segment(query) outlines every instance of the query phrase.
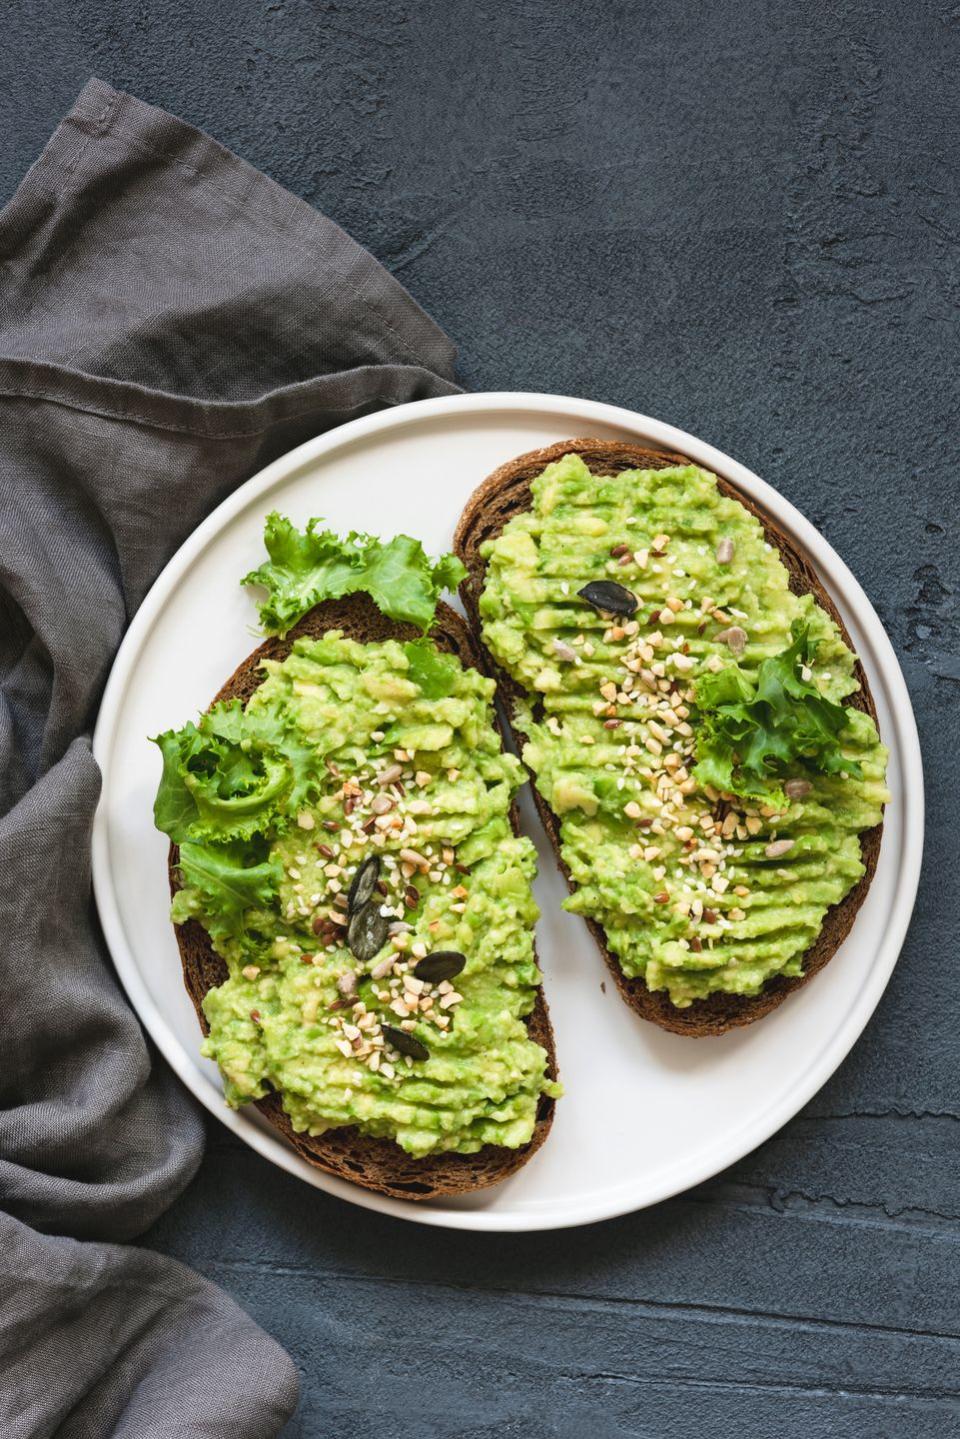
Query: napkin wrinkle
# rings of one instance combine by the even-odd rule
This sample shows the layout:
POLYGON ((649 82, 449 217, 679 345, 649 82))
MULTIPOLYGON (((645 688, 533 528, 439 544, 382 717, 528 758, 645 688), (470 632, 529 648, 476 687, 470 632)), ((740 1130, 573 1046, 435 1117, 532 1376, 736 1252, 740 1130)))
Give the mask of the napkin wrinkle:
POLYGON ((103 418, 118 418, 170 433, 216 439, 243 439, 259 436, 271 424, 304 420, 321 410, 336 413, 338 424, 393 405, 460 392, 456 383, 440 383, 432 370, 419 366, 360 365, 311 380, 274 387, 246 400, 200 400, 121 379, 86 373, 65 365, 0 357, 0 396, 33 399, 103 418), (190 423, 163 414, 172 406, 191 418, 190 423), (368 391, 360 401, 350 398, 358 388, 368 391), (237 427, 241 416, 249 417, 249 423, 237 427))
POLYGON ((0 488, 0 986, 0 1428, 4 1439, 164 1439, 171 1435, 270 1439, 296 1406, 297 1374, 285 1353, 220 1288, 169 1259, 128 1244, 156 1221, 189 1183, 201 1159, 203 1127, 199 1111, 146 1039, 113 974, 91 897, 90 845, 100 781, 90 731, 122 633, 165 563, 211 510, 266 464, 312 436, 384 407, 456 392, 453 345, 392 276, 333 223, 190 125, 96 80, 90 82, 0 216, 0 488))

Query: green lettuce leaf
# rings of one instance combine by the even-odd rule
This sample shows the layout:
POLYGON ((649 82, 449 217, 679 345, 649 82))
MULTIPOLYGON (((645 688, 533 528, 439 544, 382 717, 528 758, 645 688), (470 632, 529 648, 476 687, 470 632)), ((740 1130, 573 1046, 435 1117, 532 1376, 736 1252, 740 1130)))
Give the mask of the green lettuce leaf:
POLYGON ((374 536, 353 531, 344 538, 329 530, 319 530, 319 519, 310 520, 305 531, 298 531, 291 521, 275 511, 267 517, 264 538, 269 560, 246 576, 241 583, 265 587, 267 595, 258 610, 264 633, 284 635, 306 612, 321 601, 361 591, 369 594, 383 614, 399 621, 413 623, 425 633, 431 626, 440 592, 455 589, 466 574, 460 561, 452 553, 431 561, 420 542, 402 534, 384 543, 374 536))
POLYGON ((243 917, 248 909, 265 909, 277 893, 282 872, 278 857, 250 863, 250 846, 246 844, 218 846, 187 842, 180 846, 179 866, 185 888, 175 896, 172 912, 175 923, 193 916, 199 916, 214 942, 238 935, 243 929, 243 917))
POLYGON ((418 640, 404 644, 404 652, 408 661, 408 675, 417 684, 426 698, 431 699, 443 698, 451 693, 455 685, 458 663, 452 656, 439 652, 429 640, 418 640))
POLYGON ((163 770, 154 807, 155 824, 175 842, 236 840, 283 831, 300 808, 316 794, 320 783, 320 755, 304 741, 293 723, 264 710, 245 711, 237 700, 216 706, 202 716, 197 724, 188 723, 180 731, 168 731, 154 739, 163 756, 163 770))
POLYGON ((792 642, 784 651, 761 662, 755 677, 735 664, 699 678, 695 690, 697 742, 694 774, 699 782, 742 797, 762 796, 774 802, 786 801, 778 781, 801 766, 815 772, 861 775, 859 764, 844 755, 839 738, 848 727, 850 711, 823 696, 812 681, 803 679, 803 669, 811 665, 817 650, 806 623, 796 621, 792 628, 792 642))

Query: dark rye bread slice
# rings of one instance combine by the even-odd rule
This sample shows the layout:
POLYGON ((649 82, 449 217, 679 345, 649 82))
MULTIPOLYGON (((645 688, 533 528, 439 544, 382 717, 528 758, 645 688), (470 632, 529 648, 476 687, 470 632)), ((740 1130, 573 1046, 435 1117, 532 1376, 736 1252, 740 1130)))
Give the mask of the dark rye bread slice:
MULTIPOLYGON (((366 1137, 355 1127, 338 1128, 316 1138, 294 1132, 277 1093, 255 1102, 264 1117, 279 1130, 306 1161, 332 1175, 393 1198, 427 1200, 467 1193, 500 1182, 525 1164, 545 1140, 553 1120, 554 1100, 541 1095, 534 1133, 528 1144, 516 1150, 489 1144, 473 1155, 443 1154, 416 1159, 391 1141, 366 1137)), ((317 637, 334 628, 361 642, 417 639, 415 627, 386 619, 366 595, 357 595, 315 606, 283 639, 268 639, 243 662, 218 693, 212 703, 238 698, 244 705, 263 680, 261 665, 265 659, 283 660, 289 653, 294 640, 302 636, 317 637)), ((206 993, 227 979, 227 966, 213 948, 206 931, 195 919, 175 928, 186 986, 205 1036, 209 1029, 201 1004, 206 993)), ((462 663, 486 672, 482 654, 459 615, 441 602, 431 637, 440 649, 457 656, 462 663)), ((557 1078, 556 1052, 547 1005, 541 987, 534 1009, 526 1022, 531 1037, 547 1051, 549 1077, 557 1078)), ((177 846, 171 846, 169 860, 171 894, 180 887, 177 846)), ((512 826, 517 830, 516 809, 511 811, 512 826)))
MULTIPOLYGON (((755 997, 716 994, 682 1009, 673 1005, 665 993, 649 991, 642 979, 625 977, 615 956, 608 950, 603 929, 591 919, 586 922, 625 1001, 643 1017, 672 1032, 693 1037, 717 1035, 765 1016, 827 965, 850 930, 875 872, 880 846, 882 824, 860 835, 865 874, 842 902, 828 910, 820 935, 805 955, 803 976, 796 978, 776 977, 755 997)), ((484 581, 484 563, 479 552, 482 543, 497 536, 512 517, 530 508, 532 480, 550 463, 571 452, 579 454, 593 474, 610 475, 634 468, 659 468, 692 463, 687 457, 623 442, 585 438, 566 441, 522 455, 498 468, 475 491, 463 512, 455 534, 454 547, 468 571, 460 593, 476 635, 481 634, 478 604, 484 581)), ((790 588, 797 594, 811 593, 836 622, 846 643, 854 649, 839 612, 808 560, 762 508, 730 482, 718 476, 720 493, 737 500, 760 521, 769 542, 777 549, 788 572, 790 588)), ((534 785, 533 795, 560 868, 570 887, 574 888, 569 871, 561 858, 559 823, 534 785)), ((847 702, 877 718, 864 669, 858 659, 854 670, 861 689, 847 702)), ((522 691, 487 655, 487 662, 496 675, 508 716, 522 691)), ((522 746, 522 735, 515 734, 515 741, 522 746)))

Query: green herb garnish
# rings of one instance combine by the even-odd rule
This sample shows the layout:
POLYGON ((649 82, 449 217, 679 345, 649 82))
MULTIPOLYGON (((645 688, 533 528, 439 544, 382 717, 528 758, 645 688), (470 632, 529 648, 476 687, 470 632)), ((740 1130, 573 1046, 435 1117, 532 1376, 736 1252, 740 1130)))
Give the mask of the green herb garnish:
POLYGON ((185 887, 174 896, 171 914, 176 924, 198 916, 215 942, 222 942, 243 932, 246 912, 250 909, 267 909, 277 894, 282 873, 279 859, 264 852, 262 856, 254 856, 248 843, 215 846, 192 843, 181 844, 178 863, 185 887))
POLYGON ((796 620, 792 627, 792 642, 782 653, 761 661, 755 675, 735 664, 699 679, 694 693, 697 710, 697 763, 693 772, 699 782, 740 797, 763 796, 774 801, 783 797, 778 781, 799 765, 820 773, 861 776, 861 766, 844 754, 838 738, 848 726, 850 711, 825 697, 811 680, 802 676, 814 660, 816 648, 807 624, 796 620))

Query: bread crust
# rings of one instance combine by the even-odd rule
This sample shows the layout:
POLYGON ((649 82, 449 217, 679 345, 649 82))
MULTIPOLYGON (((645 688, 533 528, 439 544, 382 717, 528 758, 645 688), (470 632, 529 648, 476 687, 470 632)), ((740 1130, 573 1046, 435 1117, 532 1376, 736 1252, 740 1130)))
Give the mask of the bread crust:
MULTIPOLYGON (((423 1201, 472 1192, 500 1182, 525 1164, 545 1140, 553 1120, 555 1100, 541 1095, 533 1137, 518 1150, 488 1144, 472 1155, 450 1153, 414 1158, 392 1141, 364 1136, 355 1126, 337 1128, 316 1138, 294 1131, 277 1093, 254 1102, 269 1123, 281 1132, 303 1159, 320 1170, 389 1197, 423 1201)), ((365 642, 415 639, 419 633, 414 627, 386 619, 365 594, 316 605, 284 638, 270 638, 245 659, 216 695, 213 703, 238 699, 245 705, 263 680, 262 661, 285 659, 297 637, 318 637, 330 629, 341 629, 350 638, 365 642)), ((175 927, 186 988, 194 1005, 204 1036, 210 1031, 201 1005, 205 994, 226 980, 228 971, 199 921, 193 920, 175 927)), ((483 656, 460 617, 449 606, 440 603, 431 636, 440 648, 457 656, 465 664, 486 672, 483 656)), ((534 1009, 525 1021, 531 1037, 548 1052, 548 1077, 557 1079, 557 1059, 548 1008, 541 986, 534 1009)), ((177 846, 171 844, 168 863, 171 895, 180 888, 177 846)), ((511 822, 518 833, 516 808, 511 809, 511 822)))
MULTIPOLYGON (((822 970, 848 935, 875 873, 881 842, 882 822, 859 836, 865 873, 841 902, 828 910, 819 937, 806 952, 804 974, 798 978, 774 977, 756 997, 717 994, 693 1001, 687 1009, 674 1006, 665 992, 649 991, 642 979, 625 976, 616 957, 608 950, 603 928, 590 918, 585 921, 625 1002, 642 1017, 671 1032, 692 1037, 714 1036, 764 1017, 822 970)), ((483 542, 496 537, 512 517, 530 508, 532 481, 547 465, 570 453, 579 454, 593 474, 609 475, 636 468, 659 468, 692 463, 686 456, 619 441, 577 438, 525 453, 499 467, 475 491, 463 511, 454 537, 454 548, 468 572, 459 592, 479 643, 483 644, 478 606, 486 568, 478 550, 483 542)), ((850 649, 854 648, 840 614, 809 560, 758 504, 727 479, 717 477, 720 493, 735 499, 760 521, 768 541, 776 548, 788 572, 790 588, 796 595, 811 593, 833 619, 850 649)), ((571 890, 576 887, 561 856, 559 823, 534 785, 530 787, 558 865, 571 890)), ((525 693, 486 653, 487 665, 496 676, 518 750, 525 737, 512 726, 513 702, 525 693)), ((847 703, 878 718, 865 673, 858 657, 854 672, 860 687, 847 703)))

